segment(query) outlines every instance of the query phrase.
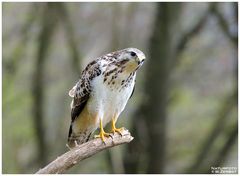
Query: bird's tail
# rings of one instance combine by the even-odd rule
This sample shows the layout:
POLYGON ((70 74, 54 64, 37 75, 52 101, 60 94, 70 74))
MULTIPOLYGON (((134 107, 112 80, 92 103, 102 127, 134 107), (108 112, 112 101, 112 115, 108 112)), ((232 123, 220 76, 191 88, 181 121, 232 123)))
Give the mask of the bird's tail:
POLYGON ((76 145, 80 145, 88 141, 89 141, 90 137, 92 133, 91 132, 87 133, 87 132, 75 134, 72 129, 72 124, 71 124, 69 129, 68 140, 68 145, 70 148, 74 148, 76 145))

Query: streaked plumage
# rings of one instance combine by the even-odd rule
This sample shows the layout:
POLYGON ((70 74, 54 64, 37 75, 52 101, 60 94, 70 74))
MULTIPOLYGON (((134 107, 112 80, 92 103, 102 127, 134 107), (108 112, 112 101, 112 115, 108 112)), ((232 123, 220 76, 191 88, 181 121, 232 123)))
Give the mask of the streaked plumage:
POLYGON ((144 53, 135 48, 128 48, 107 54, 96 59, 89 63, 82 73, 80 79, 73 88, 69 91, 69 95, 73 98, 71 105, 71 117, 72 119, 69 131, 68 142, 69 147, 73 147, 75 143, 80 144, 86 142, 97 128, 100 128, 100 136, 104 141, 104 136, 109 135, 103 131, 103 127, 112 120, 112 127, 113 132, 119 132, 119 129, 115 128, 115 124, 120 114, 124 109, 134 89, 136 74, 136 72, 143 62, 145 58, 144 53))

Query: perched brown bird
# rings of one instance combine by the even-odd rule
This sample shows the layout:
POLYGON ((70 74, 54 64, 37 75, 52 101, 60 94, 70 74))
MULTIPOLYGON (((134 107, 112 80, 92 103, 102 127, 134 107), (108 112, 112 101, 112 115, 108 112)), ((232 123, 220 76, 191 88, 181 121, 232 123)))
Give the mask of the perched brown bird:
POLYGON ((111 133, 117 132, 121 133, 122 128, 116 128, 115 124, 120 114, 124 109, 129 99, 133 93, 135 84, 136 73, 143 63, 145 59, 145 56, 143 52, 135 48, 127 48, 104 55, 90 62, 83 71, 80 79, 73 88, 69 91, 69 95, 73 98, 71 105, 71 123, 69 131, 68 142, 69 147, 74 147, 74 146, 88 141, 92 133, 98 128, 100 128, 100 134, 94 137, 100 137, 104 141, 105 137, 110 136, 110 133, 106 133, 103 129, 105 125, 111 121, 112 127, 111 133))

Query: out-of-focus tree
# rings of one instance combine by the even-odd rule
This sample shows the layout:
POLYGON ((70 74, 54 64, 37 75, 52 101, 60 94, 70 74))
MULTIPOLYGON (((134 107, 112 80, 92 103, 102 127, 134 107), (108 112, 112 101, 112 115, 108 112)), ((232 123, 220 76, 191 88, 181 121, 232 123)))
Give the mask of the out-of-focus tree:
MULTIPOLYGON (((226 96, 225 101, 222 102, 220 108, 216 114, 217 118, 212 129, 199 150, 199 152, 196 157, 196 159, 188 171, 190 173, 211 173, 210 166, 209 168, 209 163, 204 163, 204 160, 208 154, 213 145, 216 140, 224 130, 227 121, 230 113, 236 108, 237 102, 238 93, 237 86, 238 79, 237 72, 237 66, 238 60, 237 55, 234 62, 235 81, 236 81, 231 95, 226 96)), ((235 3, 232 4, 235 11, 235 17, 234 24, 233 28, 235 28, 234 32, 231 32, 228 22, 226 21, 219 8, 220 3, 212 3, 210 11, 217 19, 220 28, 224 34, 229 40, 235 50, 238 46, 238 36, 237 32, 238 24, 238 18, 236 15, 236 11, 238 11, 238 5, 235 3)), ((224 162, 227 153, 234 143, 237 138, 238 127, 237 129, 236 125, 226 138, 226 141, 218 153, 215 161, 212 161, 212 166, 221 166, 224 162)), ((238 122, 234 122, 235 125, 238 122)))
POLYGON ((134 131, 134 135, 138 138, 129 145, 130 151, 127 152, 125 160, 127 173, 137 173, 139 172, 138 168, 141 161, 139 158, 143 155, 148 158, 144 162, 146 166, 145 171, 140 169, 140 172, 147 173, 163 173, 166 162, 166 148, 167 144, 166 137, 167 115, 166 113, 167 107, 168 91, 170 88, 169 81, 169 77, 172 68, 176 50, 175 49, 177 34, 178 18, 180 15, 181 9, 181 5, 173 3, 158 3, 154 27, 153 28, 153 33, 150 41, 149 50, 150 54, 146 72, 145 85, 145 97, 141 105, 137 111, 133 120, 134 128, 138 132, 134 131), (142 152, 141 146, 145 143, 146 145, 142 152), (140 126, 144 124, 144 127, 140 126))
POLYGON ((55 4, 48 3, 44 4, 41 21, 42 28, 39 34, 39 45, 36 58, 36 65, 35 72, 33 75, 33 88, 32 90, 34 107, 33 105, 34 121, 38 145, 38 161, 40 165, 42 165, 46 164, 47 160, 47 145, 45 139, 46 133, 45 135, 44 124, 44 111, 43 107, 44 97, 43 79, 45 75, 44 63, 47 58, 47 55, 51 39, 54 33, 54 30, 56 26, 57 20, 56 16, 53 10, 53 5, 55 4), (51 16, 51 18, 48 17, 51 16))
POLYGON ((47 154, 48 156, 47 149, 48 147, 45 139, 46 135, 44 128, 45 128, 44 113, 43 107, 44 101, 44 90, 43 85, 44 85, 43 81, 45 76, 47 76, 47 72, 44 67, 48 52, 51 41, 54 35, 54 32, 58 26, 61 19, 62 19, 62 23, 68 39, 70 53, 73 69, 77 75, 80 71, 80 67, 79 52, 75 40, 73 28, 69 19, 67 10, 64 3, 47 3, 42 5, 42 9, 43 8, 41 16, 41 24, 42 28, 39 34, 39 44, 36 59, 37 59, 36 63, 36 67, 35 71, 33 75, 33 86, 34 108, 33 106, 34 114, 34 123, 37 137, 38 147, 38 162, 41 166, 47 163, 48 159, 47 154))
POLYGON ((168 90, 170 89, 169 80, 169 76, 171 72, 172 65, 174 61, 175 51, 175 43, 177 31, 173 31, 175 30, 179 24, 179 18, 181 10, 181 5, 174 3, 168 4, 169 3, 158 4, 157 8, 157 12, 155 25, 153 29, 153 34, 150 43, 150 55, 149 55, 151 59, 148 64, 148 69, 146 73, 145 89, 146 91, 146 100, 143 105, 141 110, 145 120, 147 127, 148 138, 149 143, 147 145, 148 162, 147 163, 147 173, 163 173, 166 162, 165 158, 167 143, 166 139, 167 117, 167 108, 168 90))
MULTIPOLYGON (((164 169, 166 150, 166 121, 168 102, 172 98, 168 96, 169 84, 169 77, 171 72, 180 60, 177 60, 186 47, 186 46, 203 28, 212 14, 215 15, 219 22, 219 26, 232 43, 237 49, 238 34, 231 32, 227 22, 217 7, 217 3, 209 3, 206 10, 197 22, 178 38, 173 40, 169 37, 168 32, 171 31, 171 36, 175 33, 170 29, 177 29, 181 32, 178 27, 171 26, 171 19, 165 16, 162 20, 159 14, 163 14, 164 10, 168 8, 161 3, 158 7, 154 31, 152 37, 150 44, 150 51, 148 66, 148 70, 146 71, 145 92, 145 98, 143 103, 135 113, 133 120, 133 133, 137 139, 128 145, 128 150, 125 156, 125 165, 127 173, 163 173, 164 169), (147 163, 146 169, 142 163, 147 163), (168 19, 165 22, 164 19, 168 19), (165 32, 164 29, 168 29, 165 32), (173 46, 172 48, 168 46, 173 46)), ((226 100, 220 108, 220 112, 216 114, 217 117, 215 125, 205 143, 198 156, 189 173, 210 173, 208 168, 207 172, 205 167, 201 166, 203 160, 207 153, 210 149, 214 140, 220 133, 227 115, 230 111, 236 105, 237 89, 235 89, 226 100), (203 169, 198 170, 199 167, 203 169)), ((226 151, 234 144, 234 137, 236 137, 236 127, 233 130, 219 154, 216 160, 220 163, 226 155, 226 151)), ((180 15, 180 10, 171 10, 176 17, 172 21, 177 20, 176 16, 180 15)), ((233 4, 233 9, 237 12, 236 4, 233 4)), ((209 167, 209 163, 206 165, 209 167)), ((237 24, 235 26, 236 29, 237 24)))

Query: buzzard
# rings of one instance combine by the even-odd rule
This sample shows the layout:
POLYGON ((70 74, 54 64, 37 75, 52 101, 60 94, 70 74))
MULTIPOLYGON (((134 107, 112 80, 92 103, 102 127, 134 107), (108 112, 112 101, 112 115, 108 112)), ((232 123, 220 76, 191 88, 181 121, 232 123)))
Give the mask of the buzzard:
POLYGON ((120 114, 124 109, 129 99, 133 93, 135 84, 136 73, 143 63, 145 59, 144 53, 138 49, 134 48, 127 48, 122 50, 116 51, 102 56, 90 62, 82 72, 80 79, 76 84, 69 92, 69 96, 73 98, 71 105, 71 123, 68 138, 68 145, 70 148, 88 141, 92 133, 98 128, 100 128, 100 133, 94 137, 100 137, 104 143, 105 137, 110 137, 110 133, 106 133, 104 130, 105 125, 111 121, 112 128, 111 132, 117 132, 121 134, 122 128, 116 128, 115 124, 120 114))

